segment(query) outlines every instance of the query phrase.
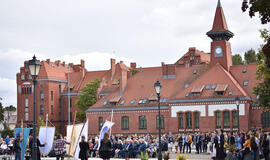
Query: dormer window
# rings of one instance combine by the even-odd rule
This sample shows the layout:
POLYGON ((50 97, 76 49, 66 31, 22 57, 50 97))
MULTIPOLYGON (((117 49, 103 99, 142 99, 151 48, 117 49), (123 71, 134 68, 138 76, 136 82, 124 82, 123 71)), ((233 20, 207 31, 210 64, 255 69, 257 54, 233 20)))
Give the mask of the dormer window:
POLYGON ((105 100, 103 104, 104 106, 107 105, 108 102, 105 100))
POLYGON ((230 90, 229 95, 232 95, 233 92, 231 91, 230 90))
POLYGON ((185 93, 187 94, 184 96, 189 97, 189 93, 185 93))
POLYGON ((184 88, 187 88, 189 85, 189 83, 186 83, 184 86, 184 88))
POLYGON ((248 86, 248 80, 245 80, 243 83, 244 86, 248 86))
POLYGON ((161 98, 160 101, 161 104, 165 104, 166 103, 168 99, 166 98, 161 98))
POLYGON ((139 104, 145 104, 147 101, 147 99, 140 99, 138 103, 139 104))
POLYGON ((207 90, 211 89, 210 88, 210 84, 207 84, 205 88, 207 90))
POLYGON ((218 84, 215 90, 217 96, 218 95, 224 95, 225 92, 228 86, 227 84, 218 84))
POLYGON ((134 105, 135 101, 135 99, 132 99, 130 103, 132 105, 134 105))
POLYGON ((120 105, 124 105, 125 101, 124 99, 123 99, 120 104, 120 105))
POLYGON ((200 86, 196 86, 192 88, 194 89, 191 90, 192 95, 195 96, 200 96, 201 92, 203 91, 204 85, 200 86))
POLYGON ((156 104, 156 100, 151 100, 150 99, 149 104, 156 104))
POLYGON ((121 96, 116 96, 112 97, 109 101, 111 105, 116 105, 119 101, 121 98, 121 96))
POLYGON ((193 70, 193 74, 196 74, 197 72, 197 70, 193 70))

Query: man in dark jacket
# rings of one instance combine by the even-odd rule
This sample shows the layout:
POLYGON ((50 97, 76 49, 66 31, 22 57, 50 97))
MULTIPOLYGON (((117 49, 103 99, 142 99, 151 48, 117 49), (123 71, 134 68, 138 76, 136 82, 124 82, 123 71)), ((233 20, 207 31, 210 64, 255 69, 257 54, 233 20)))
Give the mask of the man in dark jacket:
POLYGON ((17 133, 16 136, 15 140, 13 142, 13 149, 15 153, 15 160, 21 160, 21 149, 20 144, 22 141, 22 139, 20 139, 20 133, 17 133))
MULTIPOLYGON (((36 150, 37 152, 37 160, 41 160, 41 156, 40 152, 39 147, 44 147, 46 145, 46 141, 44 144, 41 144, 37 136, 36 140, 37 146, 36 150)), ((31 134, 29 137, 29 145, 31 158, 33 159, 33 148, 34 150, 33 141, 33 137, 31 134)))

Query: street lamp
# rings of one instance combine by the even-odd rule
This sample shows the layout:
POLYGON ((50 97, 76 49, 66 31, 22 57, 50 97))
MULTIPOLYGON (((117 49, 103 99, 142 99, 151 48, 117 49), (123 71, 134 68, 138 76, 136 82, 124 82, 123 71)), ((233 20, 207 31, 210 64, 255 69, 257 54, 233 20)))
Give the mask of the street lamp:
POLYGON ((235 103, 237 106, 237 117, 238 129, 238 133, 239 131, 239 109, 240 101, 239 97, 236 97, 235 99, 235 103))
POLYGON ((40 61, 36 59, 35 55, 34 55, 32 60, 29 60, 28 64, 31 75, 33 78, 33 82, 34 86, 33 91, 33 143, 32 148, 33 146, 33 150, 32 157, 33 155, 33 160, 36 160, 37 158, 37 147, 36 130, 36 98, 35 94, 36 90, 35 89, 36 87, 37 77, 40 69, 41 63, 40 61))
POLYGON ((158 128, 159 144, 158 153, 158 160, 162 160, 161 147, 161 123, 160 108, 160 95, 162 86, 160 82, 157 80, 154 85, 155 90, 158 98, 158 111, 159 113, 158 118, 159 118, 158 125, 159 123, 158 128))

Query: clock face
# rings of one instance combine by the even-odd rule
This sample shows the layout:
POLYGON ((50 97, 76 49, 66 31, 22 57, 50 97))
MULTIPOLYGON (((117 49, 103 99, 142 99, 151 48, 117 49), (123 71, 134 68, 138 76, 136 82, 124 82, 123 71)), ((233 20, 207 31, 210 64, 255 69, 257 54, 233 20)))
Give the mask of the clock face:
POLYGON ((222 57, 223 56, 223 52, 221 47, 219 46, 218 45, 215 49, 215 54, 214 52, 215 57, 222 57))

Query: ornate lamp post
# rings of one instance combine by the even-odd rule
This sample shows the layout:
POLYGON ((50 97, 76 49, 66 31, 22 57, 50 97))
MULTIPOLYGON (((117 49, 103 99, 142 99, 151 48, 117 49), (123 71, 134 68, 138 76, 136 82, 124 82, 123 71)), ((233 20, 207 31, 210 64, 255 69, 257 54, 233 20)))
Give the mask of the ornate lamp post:
POLYGON ((238 129, 238 133, 239 131, 239 109, 240 101, 239 97, 236 97, 235 99, 235 103, 237 106, 237 117, 238 129))
POLYGON ((155 90, 158 98, 158 113, 159 111, 158 119, 159 117, 158 125, 159 123, 158 130, 159 141, 158 156, 158 160, 162 160, 161 147, 161 123, 160 108, 160 95, 162 86, 160 82, 157 80, 157 81, 154 85, 155 90))
POLYGON ((28 64, 30 72, 33 78, 33 82, 34 86, 33 91, 33 147, 32 145, 33 149, 33 158, 34 160, 37 159, 37 147, 36 130, 36 97, 35 92, 36 92, 35 88, 36 88, 37 77, 40 69, 41 63, 40 61, 36 59, 35 55, 34 55, 32 60, 29 60, 28 64))

